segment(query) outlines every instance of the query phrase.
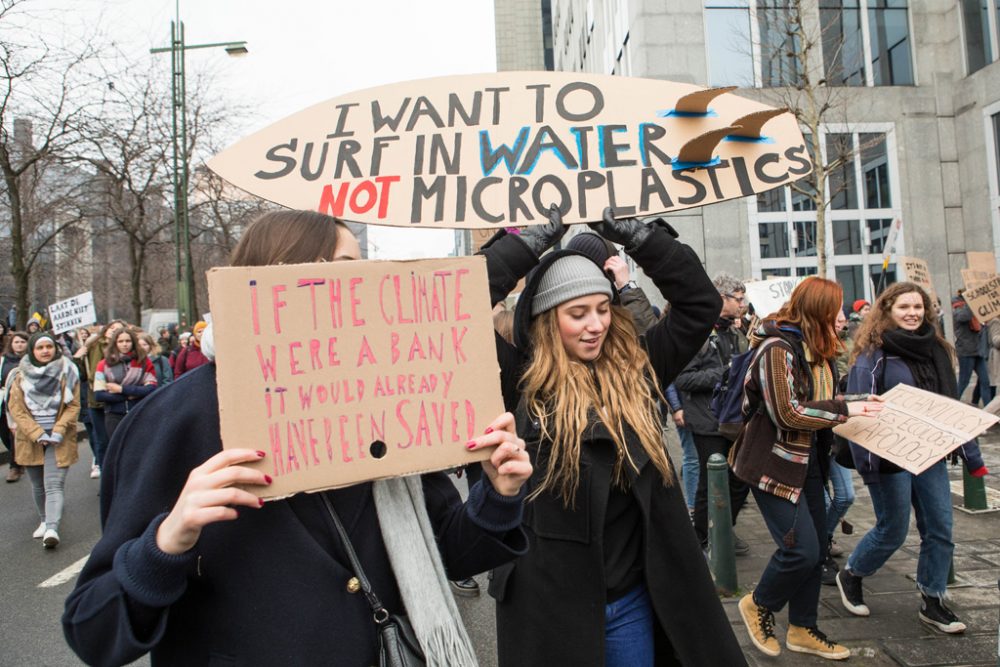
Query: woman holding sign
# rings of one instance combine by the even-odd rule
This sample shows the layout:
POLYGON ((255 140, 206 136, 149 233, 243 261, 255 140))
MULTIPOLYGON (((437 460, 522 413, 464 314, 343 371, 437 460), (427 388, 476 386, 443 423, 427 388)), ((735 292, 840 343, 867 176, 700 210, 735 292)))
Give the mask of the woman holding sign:
MULTIPOLYGON (((868 617, 870 610, 863 600, 862 579, 875 574, 905 541, 909 528, 911 504, 915 510, 921 542, 917 571, 917 586, 923 598, 918 618, 924 623, 945 633, 961 633, 967 628, 943 602, 953 553, 951 493, 946 460, 942 460, 917 476, 852 443, 851 448, 856 467, 869 489, 877 523, 862 539, 837 577, 842 603, 850 613, 868 617)), ((879 297, 857 335, 854 352, 855 362, 849 376, 848 390, 881 394, 898 384, 905 384, 955 399, 958 395, 954 366, 954 349, 942 336, 936 325, 937 316, 927 293, 914 283, 904 282, 892 285, 879 297)), ((977 443, 973 440, 958 449, 971 475, 981 477, 987 473, 977 443)))
POLYGON ((698 350, 718 316, 722 303, 695 254, 662 221, 646 225, 634 219, 615 220, 607 209, 603 222, 592 225, 606 239, 623 245, 671 304, 670 315, 639 336, 628 311, 622 308, 611 281, 588 256, 566 249, 538 258, 566 231, 554 207, 548 224, 530 227, 519 235, 501 233, 484 247, 494 304, 502 300, 524 274, 529 274, 515 311, 514 347, 497 338, 506 406, 517 406, 518 427, 536 463, 524 519, 531 549, 519 559, 494 571, 489 592, 496 598, 499 665, 594 665, 642 667, 665 663, 738 665, 746 663, 720 604, 662 440, 658 397, 698 350))
MULTIPOLYGON (((222 449, 215 363, 208 363, 147 397, 122 425, 104 463, 101 493, 103 533, 67 602, 62 624, 71 647, 89 664, 126 664, 151 651, 154 664, 378 665, 378 627, 332 516, 339 515, 372 589, 391 614, 407 614, 429 665, 472 665, 476 659, 450 593, 448 578, 463 578, 487 570, 525 551, 526 541, 520 525, 524 483, 532 469, 510 413, 496 418, 485 433, 466 443, 469 449, 493 447, 482 482, 472 486, 464 504, 445 473, 367 483, 264 503, 251 492, 273 482, 267 474, 239 465, 264 459, 266 453, 249 449, 222 449)), ((232 265, 252 266, 358 259, 359 244, 344 224, 313 211, 284 211, 265 214, 248 227, 233 254, 232 265)), ((211 357, 211 335, 203 336, 202 350, 211 357)))

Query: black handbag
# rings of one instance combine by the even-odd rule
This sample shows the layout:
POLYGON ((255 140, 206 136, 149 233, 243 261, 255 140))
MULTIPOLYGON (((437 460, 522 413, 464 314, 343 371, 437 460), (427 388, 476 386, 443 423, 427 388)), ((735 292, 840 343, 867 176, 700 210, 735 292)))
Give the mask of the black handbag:
POLYGON ((389 613, 372 589, 346 531, 327 494, 319 494, 333 521, 342 542, 353 571, 372 610, 373 620, 377 627, 379 667, 421 667, 426 665, 426 660, 409 620, 405 615, 389 613))

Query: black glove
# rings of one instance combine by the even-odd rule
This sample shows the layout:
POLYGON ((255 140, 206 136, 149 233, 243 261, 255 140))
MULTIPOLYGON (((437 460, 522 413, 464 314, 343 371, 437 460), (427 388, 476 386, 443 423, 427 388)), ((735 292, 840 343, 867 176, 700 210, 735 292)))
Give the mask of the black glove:
POLYGON ((603 221, 595 223, 588 223, 589 227, 607 240, 624 246, 627 251, 636 249, 652 234, 652 227, 639 221, 636 217, 617 220, 613 217, 613 210, 608 206, 603 213, 603 221))
POLYGON ((550 208, 548 219, 548 223, 540 225, 531 225, 520 232, 520 238, 537 257, 541 257, 543 253, 561 239, 567 230, 562 221, 562 214, 554 203, 550 208))

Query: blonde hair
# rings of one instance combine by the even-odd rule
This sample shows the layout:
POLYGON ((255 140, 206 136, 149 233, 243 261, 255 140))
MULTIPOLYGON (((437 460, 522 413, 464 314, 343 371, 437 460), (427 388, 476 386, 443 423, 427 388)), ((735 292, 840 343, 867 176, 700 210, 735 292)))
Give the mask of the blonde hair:
POLYGON ((659 408, 656 401, 663 398, 647 354, 639 343, 635 327, 628 311, 614 305, 608 333, 599 357, 588 365, 571 359, 560 341, 556 307, 536 316, 531 325, 531 336, 534 346, 533 356, 521 380, 526 408, 540 420, 542 438, 552 443, 543 480, 529 497, 533 498, 547 491, 559 493, 566 507, 573 505, 579 482, 579 467, 582 442, 592 425, 590 418, 593 410, 605 425, 615 444, 616 454, 613 481, 621 487, 625 481, 625 465, 638 470, 626 447, 626 430, 634 433, 667 485, 672 483, 673 473, 663 442, 659 408))

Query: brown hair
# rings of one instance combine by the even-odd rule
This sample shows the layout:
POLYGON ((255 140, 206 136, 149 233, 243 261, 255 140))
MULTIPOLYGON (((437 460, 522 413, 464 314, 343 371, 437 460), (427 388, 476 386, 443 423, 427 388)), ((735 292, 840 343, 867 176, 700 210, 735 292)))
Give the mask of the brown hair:
POLYGON ((514 314, 512 311, 504 309, 494 314, 493 319, 494 328, 501 337, 509 343, 513 344, 514 314))
POLYGON ((318 259, 332 259, 342 233, 351 234, 346 225, 336 218, 313 211, 299 210, 285 210, 265 213, 257 218, 247 227, 230 258, 230 266, 260 266, 314 262, 318 259))
POLYGON ((107 364, 114 365, 121 363, 122 359, 117 347, 117 341, 122 334, 126 334, 130 337, 132 344, 132 354, 137 364, 141 364, 146 358, 145 352, 138 345, 137 335, 131 329, 124 327, 119 327, 113 331, 112 335, 105 352, 105 360, 107 364))
POLYGON ((12 331, 8 336, 2 352, 4 355, 13 354, 12 345, 12 341, 16 338, 23 339, 26 343, 30 340, 30 335, 22 331, 12 331))
POLYGON ((900 282, 889 286, 876 300, 869 314, 862 323, 855 334, 855 343, 852 353, 852 362, 861 353, 881 348, 883 343, 882 337, 884 332, 898 328, 891 314, 892 308, 898 298, 908 293, 917 293, 921 298, 924 308, 924 323, 933 327, 937 341, 946 350, 950 356, 954 357, 953 347, 941 334, 937 326, 938 318, 928 293, 920 286, 911 282, 900 282))
POLYGON ((842 308, 843 294, 841 286, 836 282, 815 276, 810 276, 801 282, 793 291, 789 299, 776 314, 771 315, 768 319, 775 319, 780 324, 788 324, 798 327, 802 333, 804 343, 814 357, 813 364, 834 360, 841 350, 841 344, 835 330, 836 311, 842 308))
POLYGON ((138 335, 138 338, 144 340, 149 345, 150 349, 149 356, 159 355, 162 354, 162 350, 157 341, 153 338, 151 334, 143 332, 138 335))

